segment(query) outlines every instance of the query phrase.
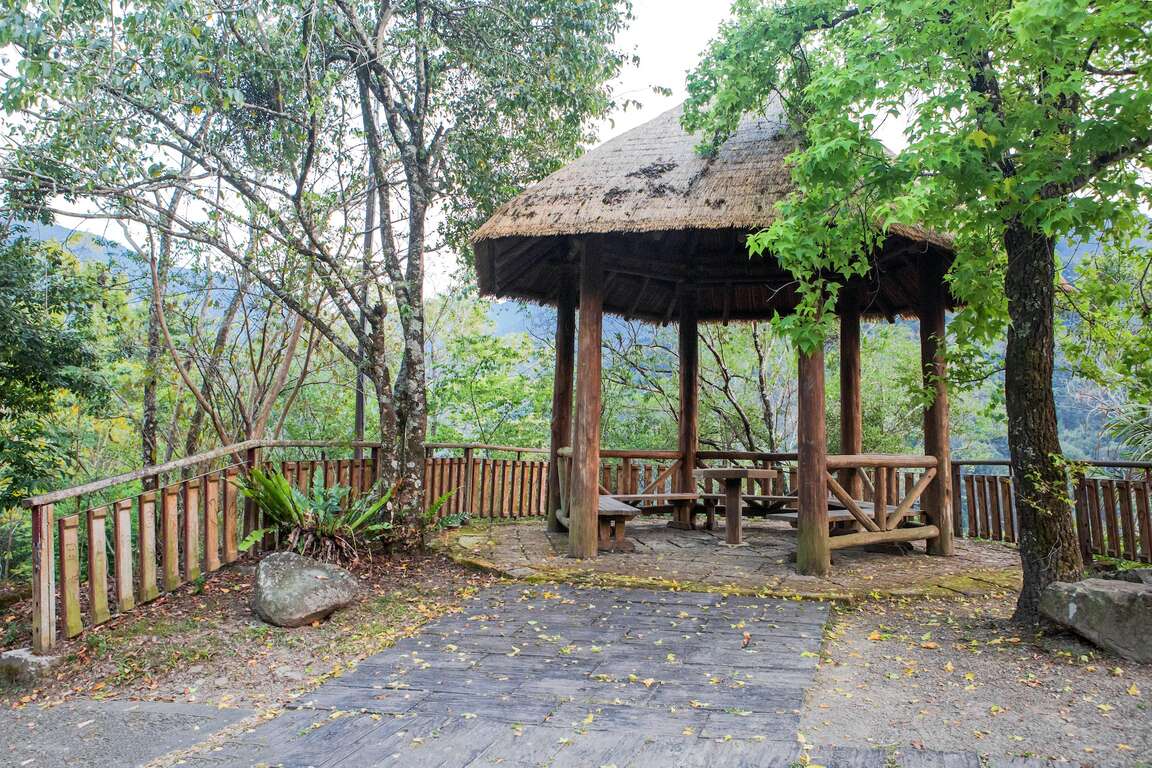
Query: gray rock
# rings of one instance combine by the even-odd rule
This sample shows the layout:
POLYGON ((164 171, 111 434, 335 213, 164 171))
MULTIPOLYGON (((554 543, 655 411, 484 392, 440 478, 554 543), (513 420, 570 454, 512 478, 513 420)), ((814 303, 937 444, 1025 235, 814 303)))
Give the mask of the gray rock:
POLYGON ((1073 583, 1058 582, 1049 586, 1042 595, 1040 609, 1044 616, 1073 630, 1090 641, 1123 657, 1143 663, 1152 663, 1152 585, 1115 580, 1088 579, 1073 583))
POLYGON ((34 654, 28 647, 6 651, 0 655, 0 681, 22 685, 27 684, 34 684, 42 676, 51 670, 63 659, 59 656, 43 655, 34 654))
POLYGON ((1126 573, 1129 581, 1140 583, 1147 585, 1152 585, 1152 568, 1144 567, 1127 570, 1126 573))
POLYGON ((335 611, 352 603, 358 594, 359 586, 355 577, 345 569, 291 553, 274 553, 261 560, 256 570, 255 585, 251 605, 254 612, 265 622, 284 627, 299 627, 327 617, 335 611))

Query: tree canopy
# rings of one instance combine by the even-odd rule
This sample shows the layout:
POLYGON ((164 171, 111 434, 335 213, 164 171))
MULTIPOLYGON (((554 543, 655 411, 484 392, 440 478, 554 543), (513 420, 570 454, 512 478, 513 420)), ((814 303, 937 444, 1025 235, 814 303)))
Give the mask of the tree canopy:
POLYGON ((775 222, 749 239, 751 251, 771 250, 802 283, 801 311, 782 324, 803 349, 823 343, 842 278, 868 272, 868 255, 891 224, 924 225, 953 237, 957 256, 947 277, 952 293, 967 306, 952 322, 953 358, 987 345, 1007 325, 1005 385, 1009 440, 1024 531, 1021 547, 1026 579, 1018 614, 1034 617, 1041 587, 1055 579, 1073 579, 1080 573, 1052 394, 1056 241, 1096 236, 1107 250, 1124 249, 1149 229, 1143 210, 1152 199, 1149 169, 1152 153, 1152 5, 1115 0, 945 0, 785 0, 737 0, 733 22, 724 27, 690 80, 685 125, 706 132, 705 151, 727 137, 744 113, 761 111, 769 100, 780 100, 804 143, 791 159, 796 192, 779 206, 775 222))

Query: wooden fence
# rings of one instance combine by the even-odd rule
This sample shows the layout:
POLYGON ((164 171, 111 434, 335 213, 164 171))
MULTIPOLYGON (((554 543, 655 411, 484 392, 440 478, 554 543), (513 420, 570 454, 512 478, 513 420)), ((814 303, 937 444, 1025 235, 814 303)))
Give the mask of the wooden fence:
MULTIPOLYGON (((263 526, 256 507, 237 492, 236 477, 256 466, 277 468, 301 490, 313 483, 349 486, 353 498, 368 490, 380 475, 380 445, 371 443, 330 442, 250 441, 30 499, 33 543, 33 649, 40 654, 52 649, 60 633, 69 638, 239 559, 242 538, 263 526), (328 457, 330 449, 356 450, 356 457, 328 457)), ((523 518, 544 517, 549 464, 544 449, 494 445, 429 443, 424 460, 425 511, 442 499, 436 517, 523 518)), ((1083 553, 1152 562, 1152 464, 1125 462, 1081 462, 1069 485, 1083 553)), ((955 535, 1015 542, 1020 534, 1007 461, 958 461, 952 463, 955 535)), ((676 492, 681 458, 677 451, 605 449, 601 455, 602 491, 660 505, 676 492)), ((883 504, 902 499, 915 501, 927 480, 927 469, 913 462, 862 471, 847 457, 829 457, 829 488, 862 501, 883 504)), ((785 497, 795 493, 795 454, 700 450, 697 465, 735 464, 778 469, 771 481, 752 480, 745 492, 751 496, 785 497)), ((695 492, 716 494, 706 481, 695 492)))
POLYGON ((242 537, 263 526, 257 508, 239 495, 235 482, 240 473, 258 465, 278 469, 300 489, 308 488, 314 478, 328 487, 338 484, 350 487, 353 498, 371 486, 377 474, 379 446, 367 443, 248 441, 156 466, 27 499, 25 503, 31 509, 33 545, 33 594, 32 645, 36 653, 45 653, 55 645, 61 632, 67 639, 182 586, 237 560, 242 537), (287 460, 281 454, 337 448, 370 448, 371 458, 315 458, 287 460))
MULTIPOLYGON (((1152 519, 1150 515, 1152 484, 1152 464, 1135 462, 1093 462, 1077 462, 1069 483, 1069 493, 1074 502, 1077 533, 1082 553, 1087 557, 1099 555, 1152 563, 1152 519)), ((1014 487, 1007 460, 961 461, 952 463, 954 535, 1010 542, 1018 541, 1020 530, 1014 499, 1014 487)))
POLYGON ((476 518, 544 517, 548 473, 547 450, 509 446, 473 444, 431 443, 426 446, 424 465, 424 506, 427 513, 440 499, 444 499, 435 517, 441 519, 451 516, 468 516, 476 518))

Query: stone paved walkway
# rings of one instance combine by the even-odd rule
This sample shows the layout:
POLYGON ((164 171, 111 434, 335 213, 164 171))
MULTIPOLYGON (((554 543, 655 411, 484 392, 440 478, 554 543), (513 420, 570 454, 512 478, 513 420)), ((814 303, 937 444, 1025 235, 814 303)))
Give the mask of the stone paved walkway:
POLYGON ((583 577, 606 584, 622 579, 634 586, 670 586, 673 581, 685 589, 732 588, 766 594, 841 597, 864 596, 872 593, 949 596, 982 594, 1020 586, 1019 555, 1015 549, 1001 543, 957 540, 955 557, 942 558, 926 556, 922 543, 916 543, 912 552, 900 555, 890 548, 878 551, 855 548, 833 552, 833 570, 826 579, 798 575, 791 559, 795 546, 795 530, 781 520, 747 519, 744 525, 746 547, 726 547, 722 522, 715 531, 669 529, 664 518, 642 518, 628 525, 628 538, 635 546, 635 552, 605 553, 591 561, 575 561, 567 557, 567 535, 547 533, 542 520, 490 525, 480 522, 456 536, 450 545, 458 556, 479 561, 516 578, 571 580, 583 577))
MULTIPOLYGON (((786 768, 804 762, 797 738, 798 714, 815 671, 828 605, 815 602, 627 589, 603 590, 550 585, 511 585, 486 590, 459 613, 439 620, 300 701, 299 707, 219 747, 182 761, 195 768, 257 766, 345 768, 394 765, 409 768, 484 766, 551 768, 727 768, 731 766, 786 768)), ((814 749, 806 759, 829 768, 927 768, 981 768, 977 756, 925 753, 896 757, 882 750, 814 749)))
POLYGON ((36 706, 0 711, 0 766, 16 766, 20 768, 77 768, 89 766, 138 766, 171 752, 192 747, 213 733, 235 723, 251 713, 247 711, 184 703, 114 701, 76 701, 43 709, 36 706))

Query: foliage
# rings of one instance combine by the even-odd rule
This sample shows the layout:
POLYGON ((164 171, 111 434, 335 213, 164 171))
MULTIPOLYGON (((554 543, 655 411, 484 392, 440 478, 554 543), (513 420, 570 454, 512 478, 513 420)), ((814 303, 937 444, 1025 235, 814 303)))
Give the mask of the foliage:
POLYGON ((449 338, 443 351, 436 354, 430 367, 429 398, 432 433, 436 442, 468 441, 492 444, 519 445, 538 445, 547 433, 551 398, 550 379, 540 374, 545 363, 524 335, 493 336, 489 334, 464 332, 449 338))
POLYGON ((777 324, 803 349, 814 349, 828 333, 841 284, 871 271, 870 257, 893 226, 922 226, 952 235, 956 255, 947 277, 952 294, 966 306, 951 322, 952 359, 974 358, 1006 325, 1005 400, 1025 577, 1016 616, 1034 621, 1042 589, 1054 580, 1076 580, 1083 572, 1061 458, 1053 390, 1056 241, 1096 236, 1109 247, 1125 247, 1146 227, 1140 206, 1152 199, 1148 170, 1152 153, 1152 52, 1147 44, 1152 5, 1124 0, 867 0, 737 0, 734 22, 725 27, 690 80, 684 124, 706 134, 709 152, 734 130, 743 115, 781 104, 801 140, 790 160, 795 192, 778 204, 774 222, 748 240, 752 253, 769 251, 798 279, 799 308, 777 324), (899 144, 890 150, 881 139, 886 125, 902 126, 899 144))
POLYGON ((66 468, 67 433, 54 426, 51 416, 64 404, 75 410, 100 407, 107 394, 106 384, 97 368, 103 357, 99 335, 111 331, 102 315, 113 306, 101 284, 105 276, 98 269, 81 267, 70 253, 56 244, 40 242, 0 227, 0 511, 13 509, 21 500, 54 479, 66 468))
POLYGON ((1093 240, 1080 244, 1068 257, 1076 262, 1070 271, 1072 289, 1060 295, 1066 318, 1063 340, 1071 361, 1083 376, 1096 383, 1120 392, 1135 403, 1152 403, 1152 378, 1146 374, 1152 362, 1152 299, 1148 281, 1152 273, 1152 220, 1146 220, 1135 231, 1132 241, 1099 243, 1093 240))
POLYGON ((1152 405, 1144 403, 1132 404, 1113 415, 1109 426, 1112 433, 1122 442, 1133 459, 1139 461, 1152 461, 1152 405))
POLYGON ((1139 202, 1150 198, 1147 182, 1139 172, 1152 138, 1152 61, 1145 40, 1150 11, 1146 4, 1115 0, 1093 4, 1078 0, 968 0, 953 2, 881 0, 865 4, 836 0, 777 3, 741 0, 734 6, 736 21, 724 29, 691 79, 686 125, 706 131, 713 146, 733 129, 741 115, 780 98, 805 139, 791 161, 797 193, 782 203, 771 226, 751 239, 752 250, 771 249, 803 284, 801 312, 784 326, 803 344, 813 343, 835 300, 839 276, 862 275, 868 267, 862 255, 884 235, 877 227, 920 224, 955 235, 958 256, 950 277, 953 292, 970 306, 953 321, 954 336, 967 348, 984 344, 1003 327, 1004 226, 1016 220, 1053 238, 1102 232, 1109 242, 1125 243, 1140 224, 1139 202), (898 150, 890 151, 880 138, 894 136, 902 122, 898 150))
POLYGON ((349 501, 350 488, 343 486, 324 487, 322 478, 316 477, 310 490, 307 494, 291 484, 283 475, 254 468, 248 476, 239 480, 238 486, 244 495, 255 502, 270 525, 252 532, 242 543, 241 548, 247 550, 269 533, 275 531, 283 533, 285 547, 302 555, 330 562, 354 562, 359 559, 365 545, 379 539, 393 528, 389 506, 395 491, 394 486, 375 498, 365 495, 349 501))

